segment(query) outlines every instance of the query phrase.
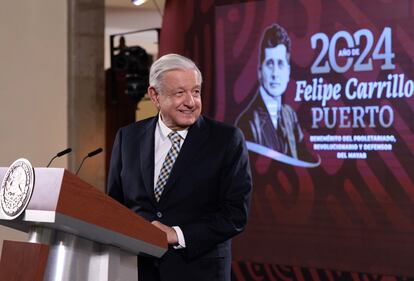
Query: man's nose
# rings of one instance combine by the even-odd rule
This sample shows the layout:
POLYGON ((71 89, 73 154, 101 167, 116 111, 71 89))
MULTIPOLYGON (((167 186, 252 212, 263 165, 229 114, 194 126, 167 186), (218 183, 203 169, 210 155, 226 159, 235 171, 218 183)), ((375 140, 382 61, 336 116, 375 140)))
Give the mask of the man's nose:
POLYGON ((195 105, 194 98, 195 97, 193 97, 191 92, 186 92, 185 96, 184 105, 188 106, 189 107, 193 107, 195 105))
POLYGON ((271 73, 273 79, 275 79, 277 76, 279 71, 277 66, 273 66, 271 73))
POLYGON ((277 71, 273 71, 271 75, 271 76, 273 80, 276 79, 277 75, 277 71))

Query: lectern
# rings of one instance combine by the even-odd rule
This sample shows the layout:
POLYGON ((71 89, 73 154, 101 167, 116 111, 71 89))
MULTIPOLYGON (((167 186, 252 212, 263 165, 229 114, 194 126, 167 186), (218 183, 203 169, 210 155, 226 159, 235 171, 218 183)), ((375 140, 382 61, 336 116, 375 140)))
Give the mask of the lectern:
MULTIPOLYGON (((25 212, 19 217, 13 220, 6 220, 4 216, 0 216, 0 224, 29 233, 29 242, 4 241, 0 265, 0 280, 61 281, 133 281, 138 280, 138 266, 136 256, 140 254, 161 257, 167 249, 167 239, 165 234, 137 215, 105 194, 64 169, 60 168, 35 168, 35 184, 33 193, 25 212)), ((8 168, 0 168, 0 182, 1 182, 8 168)))

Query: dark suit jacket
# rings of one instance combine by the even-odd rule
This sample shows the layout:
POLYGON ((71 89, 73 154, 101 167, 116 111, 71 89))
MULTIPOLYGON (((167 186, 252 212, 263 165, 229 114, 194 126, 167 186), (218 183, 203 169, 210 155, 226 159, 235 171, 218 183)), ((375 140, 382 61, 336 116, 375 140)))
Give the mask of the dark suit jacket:
POLYGON ((295 111, 288 104, 282 104, 281 110, 278 121, 278 128, 275 130, 268 111, 258 90, 256 95, 245 109, 236 120, 236 126, 241 128, 246 137, 246 140, 259 144, 293 157, 302 159, 306 156, 308 159, 307 152, 304 156, 303 149, 299 144, 303 141, 304 136, 295 111))
POLYGON ((230 280, 231 245, 230 238, 243 230, 246 223, 251 190, 251 173, 243 135, 239 129, 200 116, 197 122, 190 127, 159 202, 157 203, 154 196, 154 134, 158 117, 147 119, 120 129, 117 134, 112 153, 108 182, 108 194, 149 221, 157 220, 169 226, 179 226, 183 232, 186 244, 186 249, 177 250, 170 248, 161 259, 139 257, 139 281, 160 280, 166 281, 189 280, 230 280))

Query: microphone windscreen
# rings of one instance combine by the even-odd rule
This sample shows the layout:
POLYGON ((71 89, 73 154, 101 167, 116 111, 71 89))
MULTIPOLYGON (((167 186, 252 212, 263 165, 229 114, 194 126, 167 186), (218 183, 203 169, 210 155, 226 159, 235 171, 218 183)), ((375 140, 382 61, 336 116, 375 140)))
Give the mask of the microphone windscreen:
POLYGON ((101 148, 100 148, 96 149, 96 150, 89 153, 88 153, 87 157, 92 157, 102 152, 104 150, 101 148))
POLYGON ((71 152, 73 150, 70 148, 68 148, 56 154, 57 157, 60 157, 71 152))

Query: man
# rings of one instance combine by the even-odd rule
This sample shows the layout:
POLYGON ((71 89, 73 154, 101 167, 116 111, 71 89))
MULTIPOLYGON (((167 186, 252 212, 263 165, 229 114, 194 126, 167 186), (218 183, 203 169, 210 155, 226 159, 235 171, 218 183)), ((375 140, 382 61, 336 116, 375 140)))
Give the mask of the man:
POLYGON ((166 233, 169 246, 167 253, 160 259, 145 257, 138 257, 140 281, 230 280, 231 246, 231 238, 243 230, 246 223, 251 191, 251 173, 243 135, 239 129, 201 116, 201 89, 202 77, 198 68, 191 60, 171 53, 160 58, 151 66, 148 94, 160 113, 155 117, 147 119, 120 129, 117 134, 112 153, 108 182, 108 194, 166 233))
POLYGON ((258 79, 260 83, 259 89, 248 106, 240 115, 236 120, 236 125, 240 127, 243 131, 247 140, 256 143, 294 158, 299 158, 300 150, 297 144, 303 140, 303 134, 295 111, 288 105, 282 103, 282 98, 288 84, 290 75, 290 58, 291 42, 285 29, 277 24, 273 24, 265 30, 261 41, 259 53, 258 79))

